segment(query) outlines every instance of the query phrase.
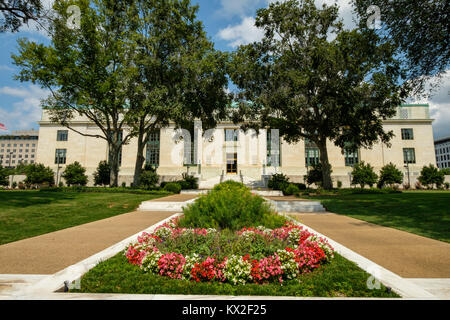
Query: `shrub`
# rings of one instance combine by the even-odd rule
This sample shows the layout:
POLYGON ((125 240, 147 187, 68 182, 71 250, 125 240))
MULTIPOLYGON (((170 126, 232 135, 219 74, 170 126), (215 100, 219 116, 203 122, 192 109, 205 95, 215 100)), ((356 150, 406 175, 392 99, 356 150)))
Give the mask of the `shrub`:
POLYGON ((38 164, 34 163, 36 164, 31 164, 27 166, 25 170, 26 177, 27 178, 23 181, 28 184, 49 185, 49 186, 54 185, 54 174, 53 170, 49 167, 46 167, 42 164, 38 164))
POLYGON ((403 175, 401 171, 392 163, 389 163, 382 167, 382 168, 380 172, 380 176, 379 180, 378 185, 380 188, 384 186, 385 185, 391 186, 395 184, 401 184, 403 180, 403 175))
POLYGON ((198 178, 197 178, 192 175, 186 174, 188 173, 184 173, 182 174, 183 180, 179 181, 180 185, 181 185, 182 189, 198 189, 198 178))
POLYGON ((440 169, 441 173, 442 171, 444 175, 450 175, 450 168, 444 168, 440 169))
POLYGON ((374 171, 373 172, 373 168, 369 163, 365 164, 363 160, 354 166, 352 172, 352 184, 359 184, 363 189, 365 185, 369 185, 371 188, 377 181, 378 177, 374 171))
MULTIPOLYGON (((319 187, 322 186, 322 181, 323 177, 322 172, 322 167, 321 163, 318 163, 313 165, 311 170, 308 171, 306 178, 308 185, 315 184, 319 187)), ((331 168, 330 170, 330 174, 332 172, 331 168)))
POLYGON ((100 161, 96 170, 94 173, 94 184, 97 185, 109 185, 110 183, 110 166, 107 161, 103 160, 105 161, 100 161))
POLYGON ((122 182, 121 186, 123 187, 121 188, 125 188, 126 186, 126 182, 122 182))
POLYGON ((290 183, 287 187, 282 190, 284 195, 294 195, 299 193, 300 191, 300 190, 295 184, 290 183))
POLYGON ((15 189, 17 188, 17 183, 15 180, 12 184, 12 188, 15 189))
POLYGON ((431 164, 428 166, 424 166, 421 171, 420 175, 418 178, 421 184, 427 187, 432 189, 434 184, 439 188, 444 182, 445 177, 444 176, 444 172, 437 170, 439 169, 431 164))
POLYGON ((179 183, 175 182, 170 182, 166 183, 163 189, 166 191, 174 193, 180 193, 181 189, 181 187, 179 183))
POLYGON ((183 209, 184 215, 180 222, 182 226, 198 228, 216 228, 236 230, 245 227, 263 225, 269 228, 281 227, 285 221, 284 217, 275 214, 268 203, 262 197, 252 194, 249 189, 242 184, 234 181, 227 181, 217 185, 206 195, 202 195, 193 203, 183 209))
POLYGON ((64 171, 61 176, 61 177, 65 179, 66 183, 68 186, 75 185, 83 186, 87 184, 88 178, 86 174, 85 173, 86 169, 82 167, 80 163, 76 161, 74 163, 67 165, 64 171))
POLYGON ((141 186, 142 186, 148 189, 155 187, 159 180, 159 176, 155 171, 151 170, 145 170, 141 173, 140 180, 141 186))
POLYGON ((343 181, 338 180, 337 183, 337 187, 338 189, 342 188, 343 183, 341 182, 343 181))
POLYGON ((281 190, 288 185, 289 178, 285 175, 281 173, 274 173, 270 178, 268 182, 268 187, 274 190, 281 190))
POLYGON ((2 168, 4 167, 0 165, 0 185, 6 186, 9 185, 9 170, 6 168, 2 168))
POLYGON ((445 182, 444 185, 446 190, 449 190, 450 186, 450 183, 449 182, 445 182))

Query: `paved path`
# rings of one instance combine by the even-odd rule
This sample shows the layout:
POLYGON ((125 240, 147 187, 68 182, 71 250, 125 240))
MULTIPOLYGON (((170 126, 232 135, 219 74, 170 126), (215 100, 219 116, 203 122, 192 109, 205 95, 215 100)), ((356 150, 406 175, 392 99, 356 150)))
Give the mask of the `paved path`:
POLYGON ((373 224, 345 216, 331 213, 327 214, 299 213, 293 215, 302 223, 321 233, 400 276, 406 278, 450 278, 450 244, 395 229, 373 224))
POLYGON ((52 274, 63 269, 105 249, 114 244, 174 214, 175 212, 163 211, 134 211, 89 223, 30 238, 6 244, 0 246, 0 274, 52 274))
POLYGON ((195 194, 174 194, 176 195, 172 195, 164 197, 153 199, 148 201, 155 202, 184 202, 195 198, 199 196, 195 194))

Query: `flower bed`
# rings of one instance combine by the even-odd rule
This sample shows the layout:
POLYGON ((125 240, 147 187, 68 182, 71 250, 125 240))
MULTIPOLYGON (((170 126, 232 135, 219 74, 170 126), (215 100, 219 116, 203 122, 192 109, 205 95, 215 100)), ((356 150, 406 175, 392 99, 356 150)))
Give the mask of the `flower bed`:
POLYGON ((312 272, 334 258, 333 249, 326 240, 315 235, 292 223, 286 223, 282 228, 270 229, 261 226, 256 228, 244 228, 235 232, 227 230, 218 231, 212 228, 180 228, 176 218, 155 229, 153 233, 144 233, 138 237, 137 242, 129 245, 125 252, 128 262, 138 266, 145 272, 157 274, 174 279, 181 279, 206 282, 215 281, 236 284, 256 283, 260 284, 277 282, 281 283, 285 280, 297 279, 301 274, 312 272))

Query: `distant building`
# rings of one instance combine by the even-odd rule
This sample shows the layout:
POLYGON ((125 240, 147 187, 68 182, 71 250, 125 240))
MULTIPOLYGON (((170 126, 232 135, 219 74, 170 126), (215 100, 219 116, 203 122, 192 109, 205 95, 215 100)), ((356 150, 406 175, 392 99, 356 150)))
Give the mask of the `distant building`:
POLYGON ((437 166, 441 169, 446 168, 450 168, 450 136, 445 138, 434 141, 436 160, 437 166))
POLYGON ((27 130, 25 131, 12 131, 12 134, 8 134, 0 135, 0 166, 14 168, 20 163, 28 164, 35 163, 38 145, 39 130, 27 130))
MULTIPOLYGON (((261 130, 258 136, 251 130, 244 132, 234 123, 225 121, 218 124, 216 128, 204 132, 200 121, 195 121, 190 130, 190 139, 181 136, 174 124, 156 130, 149 137, 144 154, 147 164, 157 167, 157 172, 164 181, 180 179, 183 172, 188 172, 199 178, 200 188, 209 188, 222 181, 231 180, 241 181, 250 186, 264 186, 269 176, 275 173, 285 173, 292 182, 304 182, 304 176, 314 163, 319 162, 319 150, 313 142, 301 140, 291 145, 282 139, 278 141, 274 130, 261 130), (186 143, 188 139, 192 142, 186 143)), ((332 177, 335 187, 340 180, 344 187, 350 185, 352 167, 361 160, 370 163, 378 174, 381 168, 390 162, 394 163, 404 174, 404 182, 414 184, 423 165, 436 164, 434 155, 432 125, 427 104, 401 105, 393 118, 385 120, 383 126, 386 131, 393 131, 394 135, 390 147, 378 142, 371 149, 347 147, 343 150, 329 141, 327 145, 329 162, 332 166, 332 177)), ((40 121, 39 142, 37 161, 61 173, 66 165, 77 161, 86 168, 86 172, 89 177, 89 184, 93 184, 93 174, 99 162, 108 159, 108 149, 105 140, 81 135, 51 121, 45 110, 40 121)), ((119 184, 123 182, 129 185, 133 177, 137 146, 136 138, 121 148, 120 160, 119 184)), ((102 135, 101 130, 93 123, 82 116, 72 120, 71 125, 79 132, 91 135, 102 135)), ((129 130, 125 126, 123 134, 129 130)))

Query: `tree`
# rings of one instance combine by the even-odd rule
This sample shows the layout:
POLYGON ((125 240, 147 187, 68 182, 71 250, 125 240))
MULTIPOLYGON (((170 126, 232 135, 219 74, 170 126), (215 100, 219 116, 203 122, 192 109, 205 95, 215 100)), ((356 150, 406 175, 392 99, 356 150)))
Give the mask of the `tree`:
POLYGON ((328 158, 327 140, 342 148, 349 143, 356 147, 369 147, 378 141, 388 144, 394 133, 384 131, 382 121, 395 115, 397 106, 407 97, 408 87, 398 83, 404 76, 399 63, 394 57, 396 47, 388 42, 380 43, 380 37, 372 30, 344 30, 338 16, 338 6, 325 6, 321 9, 317 9, 313 0, 296 1, 291 0, 281 3, 273 3, 266 9, 257 10, 256 27, 264 29, 265 35, 261 41, 239 47, 233 54, 230 66, 230 77, 241 91, 236 98, 240 105, 239 111, 233 117, 235 121, 245 121, 243 128, 252 127, 256 129, 263 127, 279 128, 281 136, 289 143, 306 138, 315 143, 319 149, 322 168, 322 182, 325 189, 332 189, 331 168, 328 158))
POLYGON ((83 168, 79 162, 75 161, 74 163, 67 165, 64 171, 61 176, 65 179, 66 183, 68 186, 75 185, 79 185, 83 186, 87 184, 88 180, 88 178, 86 174, 85 175, 86 170, 87 169, 83 168))
POLYGON ((450 8, 447 0, 432 0, 421 1, 399 0, 394 1, 388 0, 351 0, 359 17, 361 28, 367 28, 367 21, 374 12, 368 8, 375 5, 380 9, 381 28, 379 32, 387 41, 393 40, 401 51, 400 56, 408 71, 408 78, 414 86, 416 94, 423 92, 426 80, 432 77, 439 77, 450 67, 450 56, 449 33, 450 8))
POLYGON ((41 185, 43 184, 54 185, 55 182, 54 179, 55 172, 49 167, 45 167, 44 164, 42 164, 34 163, 27 166, 25 171, 26 177, 27 178, 23 181, 27 184, 34 184, 41 185))
POLYGON ((9 185, 9 170, 6 169, 8 168, 3 168, 2 164, 1 166, 0 164, 0 185, 7 186, 9 185))
POLYGON ((97 185, 109 185, 110 181, 110 167, 107 161, 100 161, 96 170, 94 173, 94 184, 97 185))
POLYGON ((387 185, 391 186, 395 184, 401 184, 403 181, 403 175, 401 171, 392 163, 388 163, 381 168, 380 173, 379 181, 378 183, 380 187, 387 185))
POLYGON ((129 71, 132 84, 129 88, 130 111, 127 116, 128 124, 137 138, 137 152, 133 185, 140 185, 141 172, 145 160, 144 150, 150 134, 155 130, 168 125, 171 120, 183 128, 191 126, 195 118, 201 119, 204 128, 215 126, 218 119, 224 117, 224 110, 228 102, 227 94, 223 91, 228 82, 226 75, 226 55, 214 49, 213 43, 208 40, 200 21, 196 20, 197 6, 193 6, 186 0, 165 1, 153 0, 137 0, 134 10, 130 10, 128 20, 133 31, 132 66, 129 71))
POLYGON ((418 178, 419 182, 423 185, 427 187, 432 189, 435 183, 438 188, 444 183, 445 176, 443 172, 438 170, 438 168, 431 164, 428 166, 424 166, 421 171, 420 175, 418 178))
MULTIPOLYGON (((319 162, 320 163, 313 164, 311 169, 307 172, 306 179, 307 184, 310 185, 314 183, 318 186, 322 186, 323 184, 323 172, 321 163, 319 162)), ((331 175, 331 170, 330 173, 331 175)))
POLYGON ((39 18, 43 10, 42 4, 40 0, 0 0, 0 11, 2 15, 0 18, 0 32, 11 31, 16 33, 23 24, 27 24, 31 20, 37 21, 39 18))
POLYGON ((118 186, 119 156, 122 145, 128 143, 132 135, 124 130, 126 114, 129 109, 127 105, 126 88, 129 84, 128 71, 130 64, 128 58, 132 49, 127 14, 129 0, 81 0, 76 3, 81 12, 79 28, 73 28, 66 25, 70 14, 66 11, 70 3, 63 1, 56 1, 53 8, 58 15, 50 23, 51 44, 47 46, 23 39, 19 40, 19 55, 12 55, 14 62, 21 70, 16 79, 36 83, 49 90, 52 94, 43 103, 44 108, 49 112, 51 121, 58 123, 84 136, 99 138, 107 141, 111 176, 111 186, 118 186), (71 126, 71 121, 76 115, 84 117, 91 121, 101 130, 101 134, 90 134, 82 132, 71 126))
POLYGON ((363 189, 366 184, 370 186, 371 188, 377 181, 378 177, 374 171, 372 166, 368 163, 366 164, 362 161, 354 165, 352 172, 352 184, 359 184, 363 189))

